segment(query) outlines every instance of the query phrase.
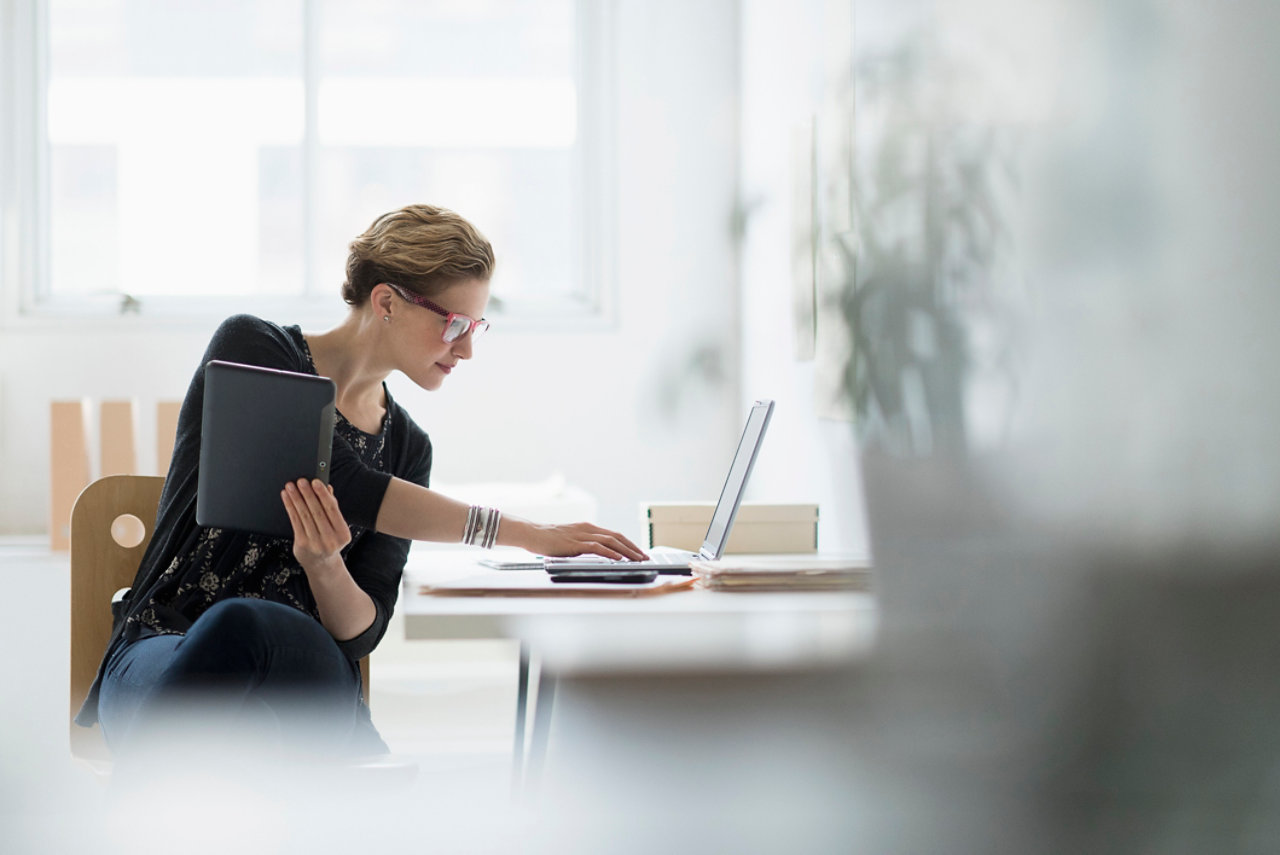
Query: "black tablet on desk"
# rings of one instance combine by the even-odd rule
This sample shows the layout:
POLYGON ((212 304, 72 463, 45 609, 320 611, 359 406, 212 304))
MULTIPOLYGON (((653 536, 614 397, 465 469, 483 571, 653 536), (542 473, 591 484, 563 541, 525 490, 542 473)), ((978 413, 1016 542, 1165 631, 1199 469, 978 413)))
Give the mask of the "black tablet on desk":
POLYGON ((280 494, 286 483, 303 477, 328 482, 335 413, 335 384, 328 378, 212 360, 206 365, 196 515, 199 526, 242 530, 291 539, 293 532, 280 494))

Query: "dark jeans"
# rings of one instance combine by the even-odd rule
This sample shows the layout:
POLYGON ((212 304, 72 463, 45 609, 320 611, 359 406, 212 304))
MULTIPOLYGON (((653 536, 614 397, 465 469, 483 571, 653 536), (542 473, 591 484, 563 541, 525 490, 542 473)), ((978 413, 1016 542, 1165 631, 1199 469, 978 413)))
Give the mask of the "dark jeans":
POLYGON ((264 600, 237 598, 218 602, 198 618, 185 635, 161 635, 139 639, 117 650, 107 665, 99 702, 99 720, 108 743, 117 755, 147 748, 171 752, 179 742, 211 752, 230 747, 312 756, 364 754, 386 752, 360 696, 359 668, 343 654, 322 624, 294 608, 264 600))

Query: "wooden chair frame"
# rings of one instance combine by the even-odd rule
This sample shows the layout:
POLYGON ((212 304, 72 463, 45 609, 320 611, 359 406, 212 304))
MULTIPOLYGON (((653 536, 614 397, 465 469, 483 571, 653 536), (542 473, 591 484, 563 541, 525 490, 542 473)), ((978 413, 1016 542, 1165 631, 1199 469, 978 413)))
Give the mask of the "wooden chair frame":
MULTIPOLYGON (((131 584, 153 532, 164 478, 156 476, 112 475, 93 482, 78 496, 71 515, 70 590, 70 715, 73 719, 92 684, 112 631, 111 600, 115 592, 131 584), (124 546, 116 538, 129 542, 129 535, 142 539, 132 545, 124 546)), ((72 755, 103 774, 110 769, 110 755, 98 725, 86 729, 70 721, 70 742, 72 755)), ((365 699, 370 697, 369 657, 359 662, 365 699)))

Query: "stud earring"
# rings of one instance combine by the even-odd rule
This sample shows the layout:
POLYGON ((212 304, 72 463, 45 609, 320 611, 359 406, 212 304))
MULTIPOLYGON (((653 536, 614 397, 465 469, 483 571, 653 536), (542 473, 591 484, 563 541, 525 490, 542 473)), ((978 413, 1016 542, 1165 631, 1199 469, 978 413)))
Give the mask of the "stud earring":
POLYGON ((390 322, 391 318, 390 315, 384 315, 383 318, 384 322, 390 322))

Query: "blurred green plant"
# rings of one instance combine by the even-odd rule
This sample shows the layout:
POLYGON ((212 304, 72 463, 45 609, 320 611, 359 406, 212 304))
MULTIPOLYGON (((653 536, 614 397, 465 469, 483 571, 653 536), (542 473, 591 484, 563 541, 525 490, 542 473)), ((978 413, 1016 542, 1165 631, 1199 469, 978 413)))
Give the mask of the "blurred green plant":
POLYGON ((854 403, 859 433, 864 445, 904 456, 964 453, 999 443, 1004 438, 1017 396, 1016 295, 1020 290, 1011 222, 1018 182, 1018 136, 1016 130, 976 114, 981 72, 959 57, 943 55, 930 28, 921 27, 895 43, 860 52, 849 77, 855 108, 852 196, 855 232, 837 238, 844 274, 839 306, 851 332, 853 352, 844 377, 854 403))

